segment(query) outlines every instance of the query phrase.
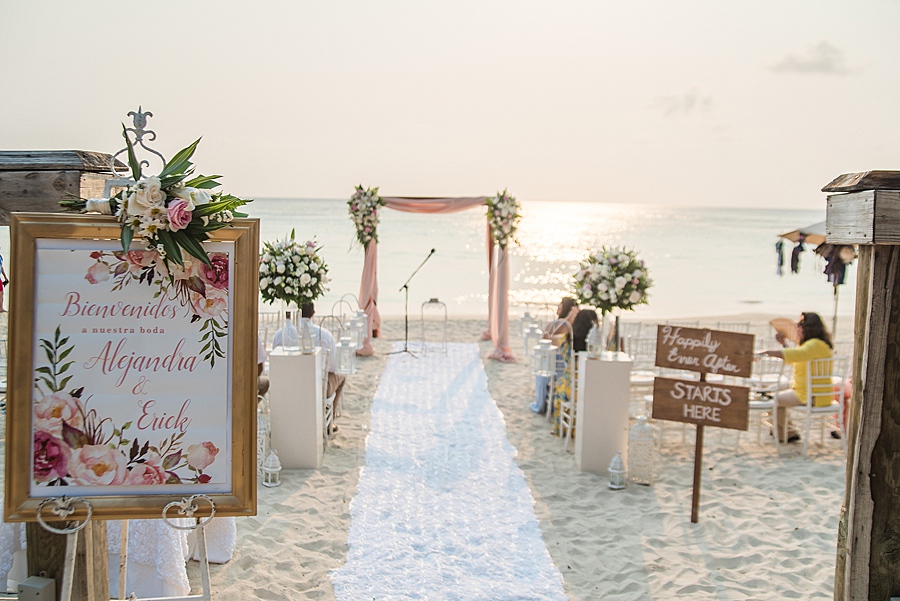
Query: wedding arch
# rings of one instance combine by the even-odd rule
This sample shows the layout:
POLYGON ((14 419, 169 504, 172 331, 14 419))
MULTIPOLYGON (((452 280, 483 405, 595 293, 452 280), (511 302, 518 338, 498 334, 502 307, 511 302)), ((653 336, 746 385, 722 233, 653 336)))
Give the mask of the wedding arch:
POLYGON ((381 318, 378 308, 377 257, 377 226, 379 218, 379 206, 401 211, 425 214, 454 213, 478 206, 488 207, 487 228, 487 255, 489 271, 488 312, 488 328, 482 333, 482 339, 490 339, 495 347, 488 357, 509 363, 516 360, 509 344, 509 317, 508 294, 509 286, 508 243, 512 238, 520 215, 518 203, 505 191, 495 196, 443 198, 419 197, 378 197, 377 188, 365 190, 359 185, 348 203, 357 231, 357 239, 365 250, 364 268, 362 274, 359 298, 360 307, 368 314, 368 332, 362 349, 356 352, 360 355, 366 356, 375 353, 370 338, 380 330, 381 318))

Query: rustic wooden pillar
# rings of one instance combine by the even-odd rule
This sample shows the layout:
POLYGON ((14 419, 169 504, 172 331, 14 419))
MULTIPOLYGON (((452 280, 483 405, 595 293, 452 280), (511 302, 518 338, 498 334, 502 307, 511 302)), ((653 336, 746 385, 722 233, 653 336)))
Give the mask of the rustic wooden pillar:
POLYGON ((839 601, 887 600, 900 596, 900 463, 900 298, 900 172, 880 171, 841 175, 822 190, 842 193, 829 196, 826 225, 829 244, 860 244, 855 329, 855 362, 851 412, 848 422, 848 455, 845 499, 841 512, 836 563, 834 600, 839 601))
MULTIPOLYGON (((66 151, 0 151, 0 225, 9 226, 9 213, 16 211, 45 212, 62 212, 58 201, 69 199, 72 195, 84 198, 101 198, 106 181, 110 176, 110 155, 96 152, 70 150, 66 151)), ((72 600, 77 601, 109 598, 106 523, 94 519, 79 534, 72 600)), ((57 599, 62 591, 61 584, 66 546, 66 536, 48 532, 35 522, 26 525, 28 575, 43 575, 56 580, 57 599)), ((65 523, 56 523, 55 527, 64 527, 65 523)), ((120 162, 116 168, 125 168, 120 162)))

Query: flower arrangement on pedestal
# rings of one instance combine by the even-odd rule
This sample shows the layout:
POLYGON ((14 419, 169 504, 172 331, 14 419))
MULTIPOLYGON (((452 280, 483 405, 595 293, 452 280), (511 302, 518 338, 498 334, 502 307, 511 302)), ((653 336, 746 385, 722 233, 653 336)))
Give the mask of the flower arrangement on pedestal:
POLYGON ((378 196, 378 187, 365 189, 359 184, 354 193, 348 201, 349 214, 355 225, 358 242, 365 248, 370 240, 378 241, 377 234, 377 227, 380 219, 379 207, 385 206, 385 202, 378 196))
POLYGON ((515 235, 521 218, 520 205, 516 199, 505 191, 487 199, 487 214, 490 225, 492 238, 502 249, 506 249, 510 240, 517 242, 515 235))
POLYGON ((123 134, 127 144, 128 160, 134 181, 109 199, 75 199, 60 201, 61 206, 69 209, 115 215, 122 226, 120 237, 123 251, 128 251, 135 236, 142 238, 147 242, 146 248, 157 252, 168 266, 184 266, 184 252, 211 266, 210 260, 201 243, 210 238, 210 233, 229 225, 235 217, 246 217, 246 214, 236 212, 237 208, 252 201, 221 193, 209 193, 210 189, 219 186, 218 175, 192 177, 194 169, 191 160, 200 140, 181 150, 166 164, 157 176, 145 176, 142 171, 143 162, 138 161, 126 130, 123 134))
POLYGON ((282 241, 264 243, 259 268, 259 286, 262 299, 267 302, 281 301, 298 306, 313 302, 328 290, 328 267, 319 254, 320 248, 315 241, 296 242, 292 230, 290 237, 282 241))
POLYGON ((590 254, 580 263, 579 269, 574 276, 574 293, 579 303, 595 307, 604 315, 616 309, 633 310, 636 305, 647 304, 647 290, 651 287, 653 282, 643 260, 639 259, 634 251, 623 248, 615 248, 603 246, 601 250, 590 254))

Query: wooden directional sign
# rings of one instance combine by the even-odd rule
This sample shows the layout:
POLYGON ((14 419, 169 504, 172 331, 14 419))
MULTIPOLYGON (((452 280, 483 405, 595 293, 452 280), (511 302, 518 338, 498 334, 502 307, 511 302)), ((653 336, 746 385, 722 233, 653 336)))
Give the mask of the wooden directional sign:
POLYGON ((749 334, 683 327, 674 325, 659 325, 658 329, 655 365, 659 366, 728 376, 749 377, 752 371, 754 335, 749 334))
POLYGON ((749 408, 749 388, 732 386, 701 381, 691 381, 657 377, 654 383, 652 418, 741 430, 748 430, 749 408))

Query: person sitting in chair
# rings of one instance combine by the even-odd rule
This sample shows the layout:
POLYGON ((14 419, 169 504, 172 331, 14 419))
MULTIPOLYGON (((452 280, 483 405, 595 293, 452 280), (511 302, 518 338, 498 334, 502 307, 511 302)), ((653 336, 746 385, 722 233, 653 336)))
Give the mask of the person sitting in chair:
MULTIPOLYGON (((546 409, 548 387, 550 379, 549 376, 535 376, 535 399, 530 408, 536 413, 543 413, 546 409)), ((557 310, 557 319, 565 319, 571 325, 575 319, 579 311, 576 300, 571 297, 564 297, 559 304, 557 310)), ((563 326, 557 325, 554 329, 550 324, 544 332, 542 338, 551 340, 553 344, 559 347, 568 339, 568 329, 563 326)), ((559 377, 564 374, 558 374, 559 377)))

